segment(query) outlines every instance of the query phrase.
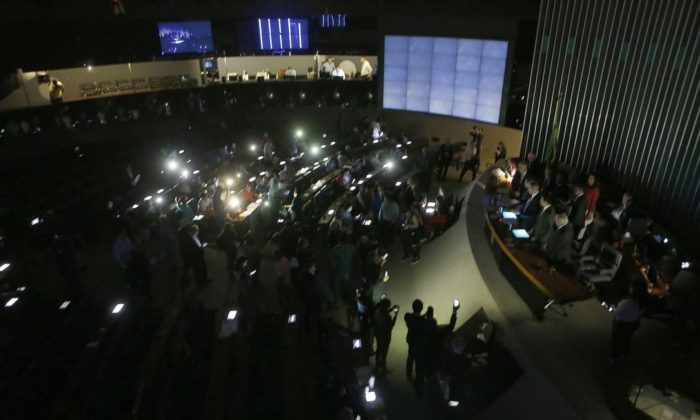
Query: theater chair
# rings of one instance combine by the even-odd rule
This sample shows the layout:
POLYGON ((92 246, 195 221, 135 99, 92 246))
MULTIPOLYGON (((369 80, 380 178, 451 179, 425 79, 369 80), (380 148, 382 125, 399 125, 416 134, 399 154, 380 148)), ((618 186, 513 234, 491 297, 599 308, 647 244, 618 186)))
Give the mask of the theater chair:
POLYGON ((594 256, 582 256, 580 260, 577 276, 589 286, 596 283, 610 282, 614 277, 622 261, 622 253, 611 245, 607 244, 603 244, 599 254, 594 256))

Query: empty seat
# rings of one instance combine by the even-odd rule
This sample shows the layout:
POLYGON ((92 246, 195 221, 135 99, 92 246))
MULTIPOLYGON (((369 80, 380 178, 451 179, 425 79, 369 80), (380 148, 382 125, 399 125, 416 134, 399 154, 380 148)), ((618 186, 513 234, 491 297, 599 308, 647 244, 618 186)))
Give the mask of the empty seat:
POLYGON ((613 279, 622 261, 623 256, 621 252, 609 244, 603 244, 599 254, 595 256, 581 256, 578 272, 579 277, 585 282, 590 284, 593 283, 608 282, 613 279))

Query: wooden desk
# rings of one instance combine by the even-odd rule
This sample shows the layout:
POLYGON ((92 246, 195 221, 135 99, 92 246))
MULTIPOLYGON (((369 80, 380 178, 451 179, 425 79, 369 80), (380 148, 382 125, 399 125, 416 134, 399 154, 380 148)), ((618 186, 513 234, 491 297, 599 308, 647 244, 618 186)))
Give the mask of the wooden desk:
POLYGON ((578 301, 585 300, 592 296, 588 289, 572 275, 558 270, 553 270, 552 265, 548 263, 544 257, 535 252, 518 247, 518 241, 514 241, 515 246, 510 246, 511 238, 508 226, 490 218, 495 213, 489 212, 485 209, 484 213, 486 224, 490 232, 490 238, 492 245, 497 244, 503 253, 532 285, 534 285, 545 298, 544 309, 548 308, 553 304, 561 304, 578 301))
POLYGON ((309 201, 324 185, 334 180, 342 173, 343 169, 339 168, 328 174, 319 180, 314 183, 303 193, 302 197, 302 201, 305 203, 309 201))
POLYGON ((333 202, 328 209, 319 220, 318 223, 320 225, 325 225, 330 223, 337 214, 340 208, 348 201, 352 199, 349 195, 347 191, 345 191, 337 198, 333 202))
POLYGON ((262 198, 258 198, 257 200, 249 204, 243 212, 238 213, 235 217, 235 221, 239 223, 243 222, 261 206, 265 200, 262 198))

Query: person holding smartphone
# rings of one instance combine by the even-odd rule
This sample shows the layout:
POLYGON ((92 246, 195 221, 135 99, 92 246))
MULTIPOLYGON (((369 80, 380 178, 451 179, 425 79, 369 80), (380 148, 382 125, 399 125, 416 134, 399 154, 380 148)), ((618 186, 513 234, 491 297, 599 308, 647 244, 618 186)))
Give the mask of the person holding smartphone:
POLYGON ((391 339, 392 331, 397 319, 398 313, 398 306, 391 307, 391 301, 387 298, 383 298, 377 303, 374 314, 375 334, 376 343, 375 366, 375 372, 378 374, 387 374, 386 360, 391 339))
POLYGON ((409 208, 404 211, 401 223, 401 238, 404 251, 404 255, 402 261, 406 261, 411 260, 411 264, 416 264, 420 259, 420 243, 419 232, 423 223, 420 213, 415 210, 415 208, 409 208))

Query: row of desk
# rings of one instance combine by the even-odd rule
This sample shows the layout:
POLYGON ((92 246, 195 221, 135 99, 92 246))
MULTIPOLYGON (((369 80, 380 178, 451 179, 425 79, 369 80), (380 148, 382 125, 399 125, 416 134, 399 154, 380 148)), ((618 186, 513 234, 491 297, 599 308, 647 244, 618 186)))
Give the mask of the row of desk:
MULTIPOLYGON (((547 261, 537 248, 532 246, 529 239, 516 239, 513 235, 509 226, 499 215, 498 208, 492 205, 492 191, 485 191, 483 199, 485 224, 493 250, 504 258, 497 258, 501 271, 507 271, 512 276, 522 276, 529 285, 534 286, 538 293, 533 293, 523 289, 523 281, 513 285, 538 318, 543 316, 544 312, 553 305, 557 304, 565 315, 563 304, 589 299, 593 294, 570 272, 559 270, 547 261), (515 270, 508 270, 504 265, 506 260, 515 270), (541 299, 538 303, 537 296, 541 299)), ((480 180, 485 184, 489 184, 492 176, 488 171, 480 180)), ((509 278, 512 284, 514 279, 509 278)))

